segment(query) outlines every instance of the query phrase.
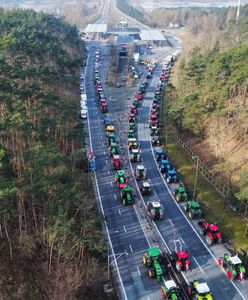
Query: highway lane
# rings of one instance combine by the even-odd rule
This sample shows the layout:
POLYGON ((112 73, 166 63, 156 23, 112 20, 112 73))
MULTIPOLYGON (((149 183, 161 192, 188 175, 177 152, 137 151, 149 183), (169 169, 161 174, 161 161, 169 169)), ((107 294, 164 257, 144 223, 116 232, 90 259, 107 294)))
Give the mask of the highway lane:
POLYGON ((192 270, 185 275, 189 281, 196 279, 207 281, 214 295, 218 299, 233 300, 244 299, 248 298, 247 282, 238 283, 236 284, 241 292, 241 294, 235 289, 233 285, 217 264, 213 257, 222 254, 227 251, 223 245, 213 246, 210 251, 213 252, 213 256, 211 255, 187 221, 170 194, 166 184, 161 177, 160 173, 155 162, 151 147, 149 129, 144 128, 144 124, 148 122, 148 116, 152 102, 152 93, 154 91, 157 80, 158 82, 159 71, 156 71, 154 78, 143 103, 143 108, 138 120, 140 124, 138 127, 138 135, 142 152, 143 163, 147 169, 147 175, 151 182, 156 194, 153 194, 152 199, 160 199, 165 209, 165 220, 156 223, 158 228, 171 250, 173 251, 175 246, 174 240, 180 241, 184 249, 188 250, 192 263, 192 270))
MULTIPOLYGON (((98 104, 95 99, 95 94, 93 82, 91 79, 93 75, 94 63, 94 54, 95 48, 89 46, 89 57, 85 77, 86 79, 85 86, 88 99, 88 115, 90 123, 90 127, 93 150, 96 157, 97 170, 96 175, 104 213, 113 247, 117 259, 117 263, 125 291, 128 299, 147 299, 147 297, 155 300, 160 298, 159 294, 160 284, 154 280, 153 282, 148 278, 147 271, 142 263, 142 255, 149 247, 148 241, 143 231, 134 209, 131 207, 123 207, 121 203, 119 193, 113 181, 115 172, 111 170, 110 163, 110 159, 107 152, 106 140, 102 116, 98 109, 98 104)), ((103 82, 105 81, 107 58, 107 53, 101 67, 103 77, 103 82)), ((101 52, 107 52, 107 48, 101 46, 101 52)), ((109 106, 111 110, 111 101, 109 101, 109 106)))

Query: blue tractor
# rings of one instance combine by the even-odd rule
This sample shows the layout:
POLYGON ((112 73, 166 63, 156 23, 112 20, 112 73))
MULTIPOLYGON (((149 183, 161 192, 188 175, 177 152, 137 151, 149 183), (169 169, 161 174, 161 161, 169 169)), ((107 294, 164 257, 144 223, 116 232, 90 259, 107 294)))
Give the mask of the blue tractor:
POLYGON ((106 126, 111 125, 111 122, 109 117, 105 116, 104 119, 104 125, 106 126))
POLYGON ((176 173, 175 169, 170 169, 172 170, 168 170, 166 179, 167 183, 177 183, 178 181, 177 173, 176 173))
POLYGON ((162 159, 166 159, 166 155, 165 151, 161 148, 157 148, 155 151, 155 154, 156 160, 159 164, 162 159))
POLYGON ((163 158, 160 162, 159 167, 160 172, 163 174, 167 174, 168 172, 171 168, 170 162, 168 160, 164 159, 163 158))

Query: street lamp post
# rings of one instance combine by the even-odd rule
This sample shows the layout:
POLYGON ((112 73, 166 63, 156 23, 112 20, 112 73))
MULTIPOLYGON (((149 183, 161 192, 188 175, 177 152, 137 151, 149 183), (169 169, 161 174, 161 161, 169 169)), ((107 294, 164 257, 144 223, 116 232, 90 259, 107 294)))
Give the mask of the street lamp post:
POLYGON ((196 192, 197 180, 198 176, 199 164, 199 158, 198 156, 194 156, 192 157, 194 160, 197 159, 196 167, 196 171, 194 184, 193 195, 193 199, 194 201, 196 192))

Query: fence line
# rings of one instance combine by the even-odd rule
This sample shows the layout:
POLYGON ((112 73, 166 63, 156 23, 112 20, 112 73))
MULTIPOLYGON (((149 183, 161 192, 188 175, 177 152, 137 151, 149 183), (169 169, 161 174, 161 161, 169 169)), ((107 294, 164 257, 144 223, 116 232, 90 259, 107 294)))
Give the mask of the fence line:
POLYGON ((238 200, 234 195, 231 188, 224 185, 219 182, 215 175, 212 174, 212 173, 202 162, 195 154, 183 141, 180 137, 177 137, 177 139, 176 143, 179 148, 182 149, 187 156, 191 161, 193 164, 197 165, 197 161, 198 161, 198 165, 199 171, 202 175, 228 203, 231 208, 236 211, 240 212, 244 217, 248 217, 248 204, 245 203, 238 200))

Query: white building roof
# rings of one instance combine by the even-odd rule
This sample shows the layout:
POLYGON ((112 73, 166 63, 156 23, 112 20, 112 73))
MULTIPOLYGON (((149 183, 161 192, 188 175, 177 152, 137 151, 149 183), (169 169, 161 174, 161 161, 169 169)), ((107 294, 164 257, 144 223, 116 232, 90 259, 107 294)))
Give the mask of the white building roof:
POLYGON ((148 41, 164 41, 167 39, 159 32, 161 31, 155 30, 141 30, 140 36, 141 40, 148 41))
POLYGON ((107 24, 88 24, 86 28, 85 29, 85 33, 105 33, 107 30, 107 24))

